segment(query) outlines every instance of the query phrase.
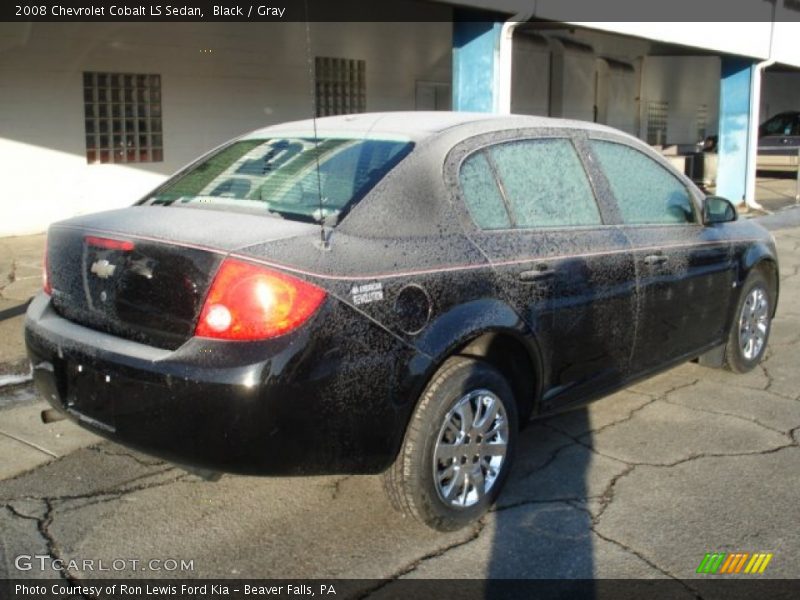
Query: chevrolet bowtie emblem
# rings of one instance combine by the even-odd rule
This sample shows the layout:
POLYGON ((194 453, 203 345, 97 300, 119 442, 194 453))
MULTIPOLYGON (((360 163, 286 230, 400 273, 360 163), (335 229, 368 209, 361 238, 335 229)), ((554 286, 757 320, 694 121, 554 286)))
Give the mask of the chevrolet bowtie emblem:
POLYGON ((112 276, 116 270, 116 266, 105 259, 103 259, 94 262, 91 267, 91 272, 98 276, 98 277, 102 279, 106 279, 112 276))

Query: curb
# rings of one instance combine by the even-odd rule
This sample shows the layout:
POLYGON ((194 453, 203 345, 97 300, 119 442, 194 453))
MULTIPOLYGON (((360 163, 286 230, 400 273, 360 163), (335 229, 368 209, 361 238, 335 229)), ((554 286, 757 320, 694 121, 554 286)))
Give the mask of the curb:
POLYGON ((0 391, 4 388, 22 384, 32 381, 32 374, 30 364, 27 358, 22 358, 12 362, 0 363, 0 391))
POLYGON ((0 390, 7 387, 17 386, 18 385, 27 383, 32 381, 32 374, 28 373, 29 374, 17 375, 0 375, 0 390))
POLYGON ((16 306, 6 309, 0 311, 0 321, 7 320, 15 317, 20 316, 25 314, 29 305, 33 301, 33 296, 24 302, 16 306))

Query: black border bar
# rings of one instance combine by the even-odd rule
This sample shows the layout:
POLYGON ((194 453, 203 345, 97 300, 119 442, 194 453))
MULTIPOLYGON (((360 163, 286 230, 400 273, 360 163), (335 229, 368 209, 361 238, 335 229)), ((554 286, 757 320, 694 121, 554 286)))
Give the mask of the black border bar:
POLYGON ((179 21, 236 22, 397 22, 504 20, 516 14, 528 13, 533 20, 596 22, 707 22, 710 27, 719 22, 800 21, 800 0, 482 0, 436 2, 424 0, 85 0, 11 0, 0 3, 0 21, 33 22, 83 22, 102 21, 125 22, 175 22, 179 21))
POLYGON ((163 579, 104 579, 82 580, 50 579, 0 580, 0 598, 11 600, 95 599, 100 600, 189 600, 208 599, 247 600, 270 598, 285 600, 333 598, 337 600, 371 598, 383 599, 476 600, 532 600, 666 600, 697 599, 743 600, 747 599, 794 600, 800 596, 800 579, 764 579, 759 576, 710 576, 684 580, 672 579, 637 579, 521 580, 517 579, 485 580, 407 579, 383 580, 305 579, 301 580, 163 579))

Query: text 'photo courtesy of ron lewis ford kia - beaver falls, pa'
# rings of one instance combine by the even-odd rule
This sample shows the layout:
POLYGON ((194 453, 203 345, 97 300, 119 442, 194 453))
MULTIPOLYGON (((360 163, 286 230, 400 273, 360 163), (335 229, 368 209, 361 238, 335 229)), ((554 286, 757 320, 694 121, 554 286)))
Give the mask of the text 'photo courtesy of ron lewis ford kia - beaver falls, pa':
POLYGON ((201 157, 130 208, 77 217, 53 224, 48 231, 44 289, 28 308, 25 335, 35 383, 56 412, 109 439, 178 464, 210 472, 277 475, 384 473, 386 490, 395 508, 440 531, 459 529, 481 517, 498 497, 516 453, 520 429, 535 416, 566 410, 689 360, 739 373, 753 369, 763 358, 778 298, 777 258, 773 237, 754 221, 741 220, 727 199, 706 195, 643 142, 609 127, 583 122, 535 117, 419 112, 359 114, 280 124, 251 132, 201 157))

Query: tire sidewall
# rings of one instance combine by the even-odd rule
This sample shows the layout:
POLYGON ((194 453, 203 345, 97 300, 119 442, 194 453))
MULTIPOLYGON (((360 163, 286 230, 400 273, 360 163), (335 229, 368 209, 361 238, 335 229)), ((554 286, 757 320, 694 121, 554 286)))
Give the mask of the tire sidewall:
POLYGON ((453 530, 462 527, 483 515, 494 502, 508 477, 515 454, 519 427, 516 403, 511 389, 505 378, 494 368, 479 361, 469 361, 439 384, 425 407, 423 418, 425 423, 422 432, 424 441, 418 445, 418 453, 410 458, 416 462, 414 466, 420 475, 417 501, 424 507, 424 512, 436 521, 431 525, 443 530, 453 530), (506 455, 500 472, 491 489, 482 500, 473 506, 461 509, 446 505, 437 492, 433 472, 434 449, 445 418, 456 403, 468 393, 478 389, 486 389, 494 393, 502 402, 508 421, 508 442, 506 455))

